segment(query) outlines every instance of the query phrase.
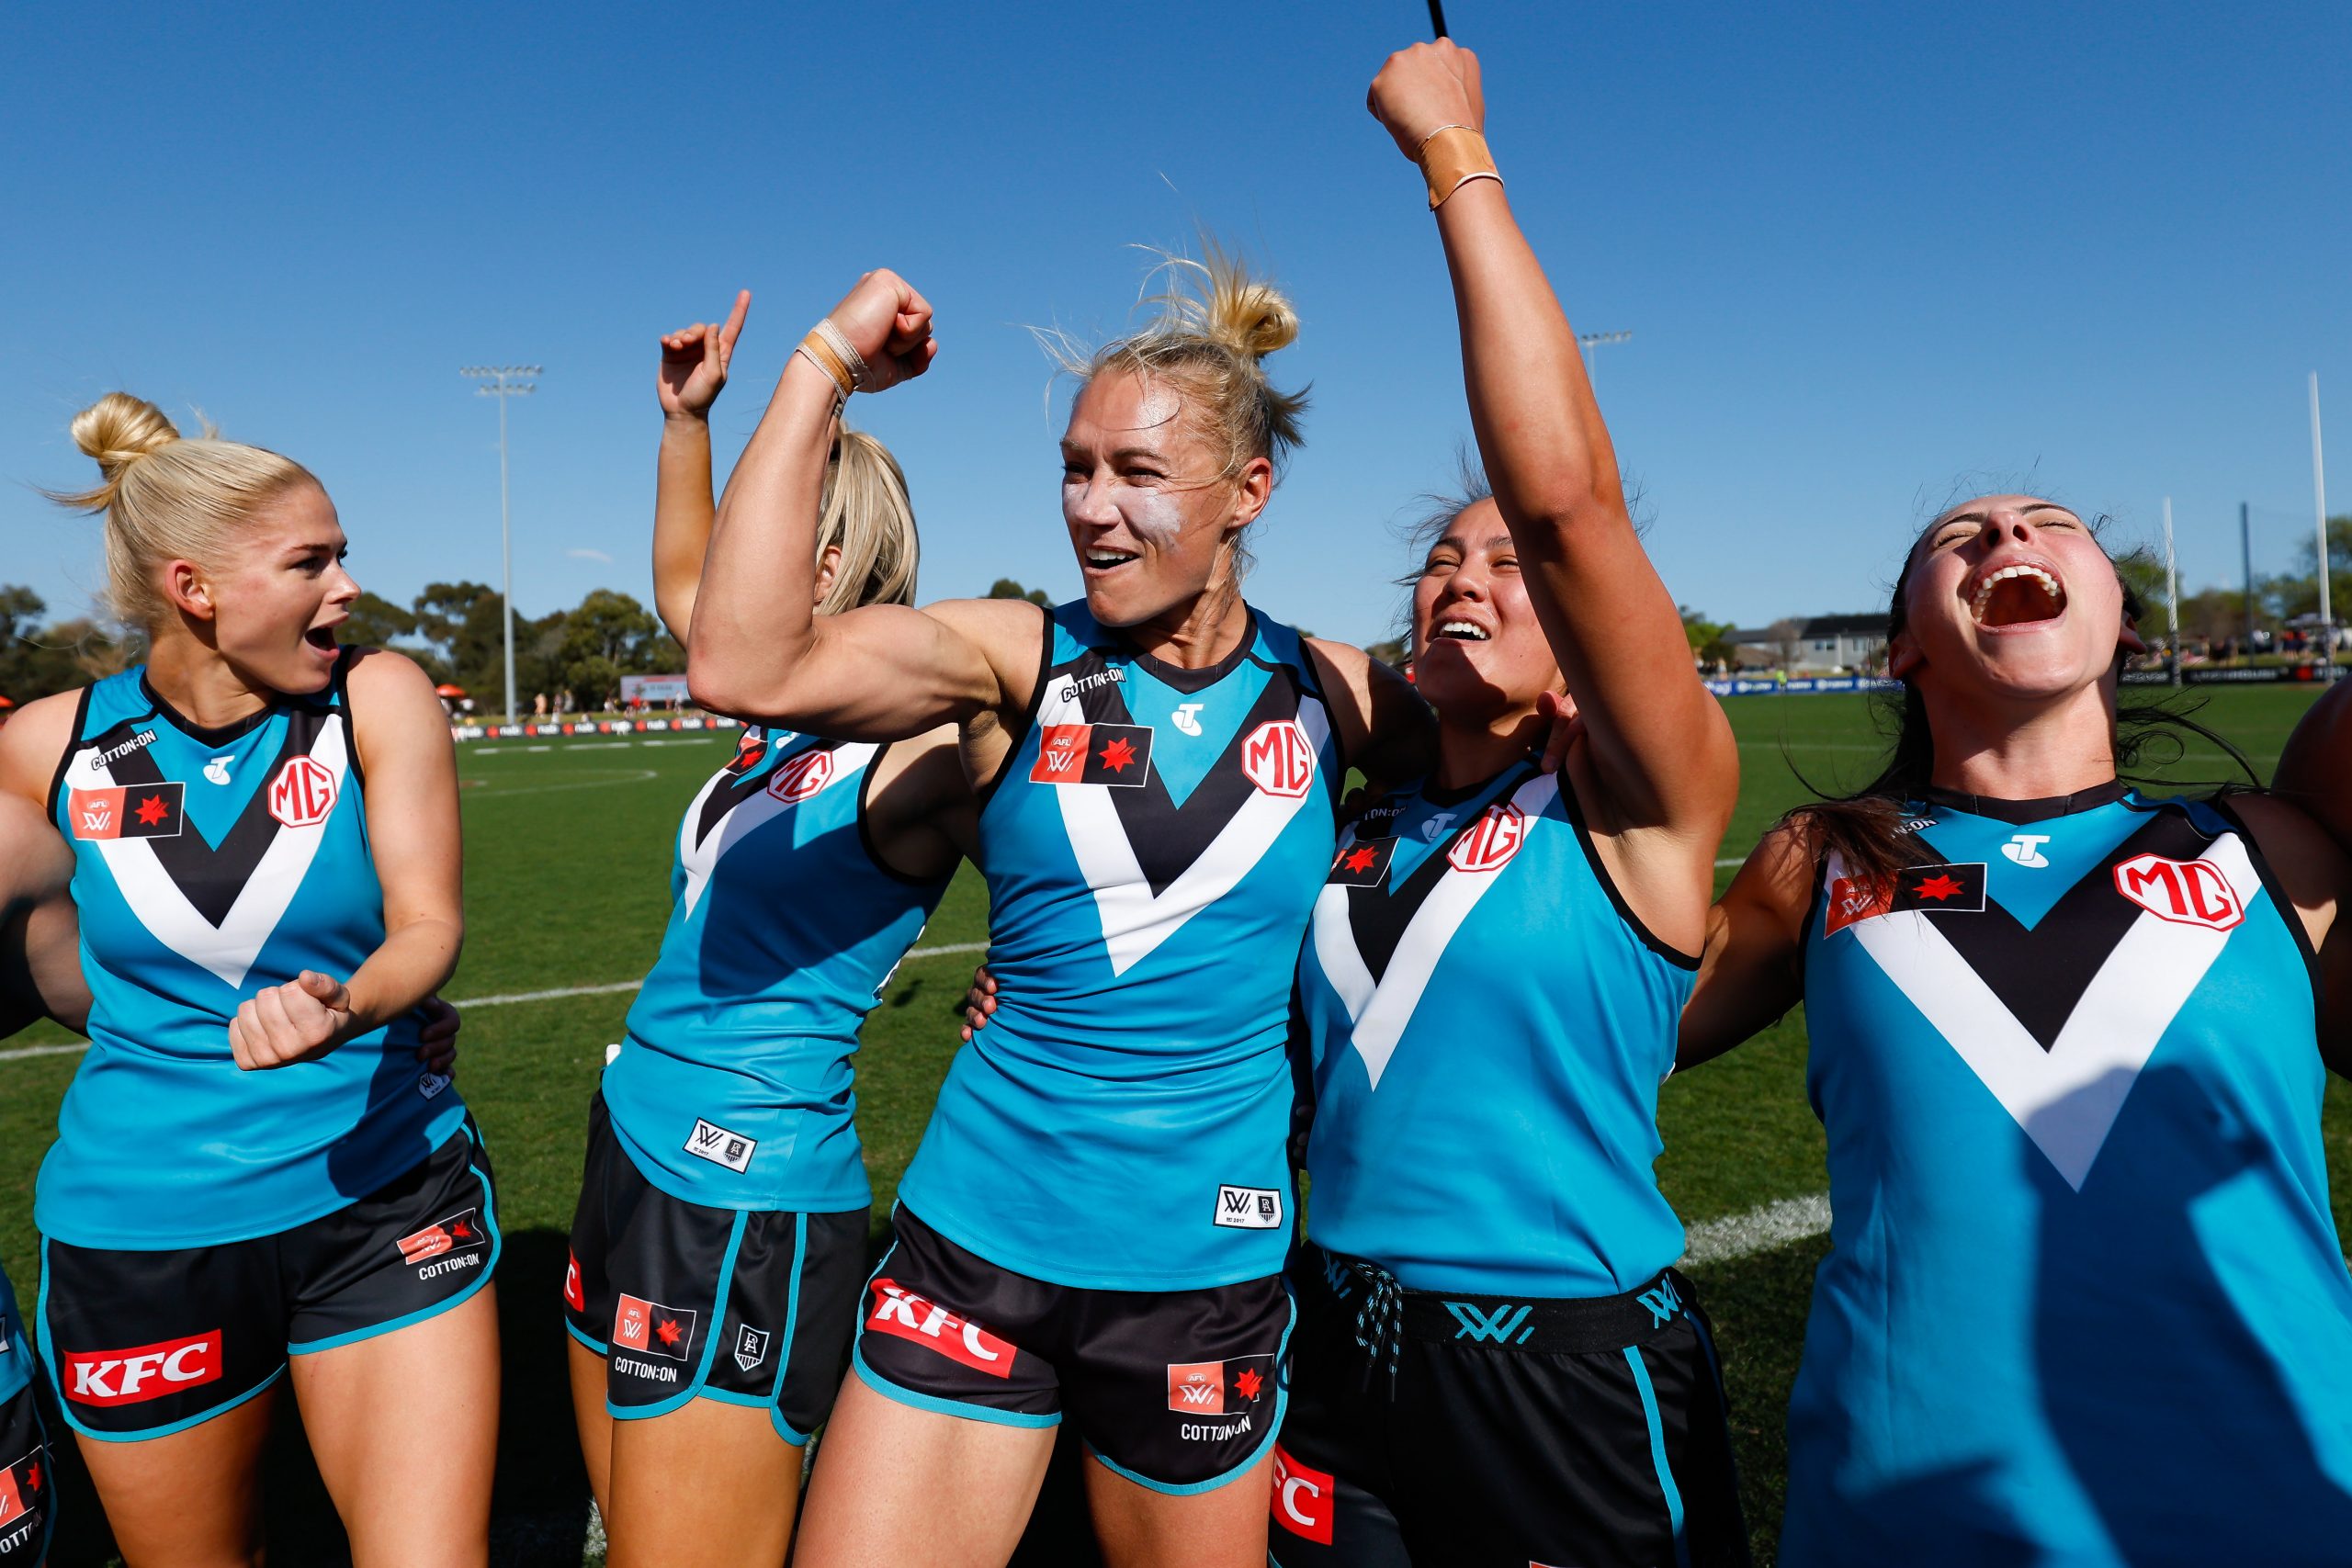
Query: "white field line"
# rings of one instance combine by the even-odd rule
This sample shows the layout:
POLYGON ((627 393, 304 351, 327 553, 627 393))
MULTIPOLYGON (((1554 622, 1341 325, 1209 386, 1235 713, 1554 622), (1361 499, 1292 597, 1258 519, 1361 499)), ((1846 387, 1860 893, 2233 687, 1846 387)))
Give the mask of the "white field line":
POLYGON ((1765 1204, 1747 1212, 1688 1226, 1686 1250, 1680 1263, 1687 1268, 1733 1260, 1789 1245, 1826 1232, 1831 1224, 1831 1213, 1827 1194, 1820 1193, 1765 1204))
MULTIPOLYGON (((454 999, 451 1004, 462 1010, 579 997, 628 993, 640 989, 641 980, 601 985, 563 987, 454 999)), ((88 1049, 84 1043, 22 1047, 0 1052, 0 1063, 56 1055, 77 1055, 88 1049)), ((911 948, 904 956, 909 960, 985 953, 987 942, 964 942, 911 948)))

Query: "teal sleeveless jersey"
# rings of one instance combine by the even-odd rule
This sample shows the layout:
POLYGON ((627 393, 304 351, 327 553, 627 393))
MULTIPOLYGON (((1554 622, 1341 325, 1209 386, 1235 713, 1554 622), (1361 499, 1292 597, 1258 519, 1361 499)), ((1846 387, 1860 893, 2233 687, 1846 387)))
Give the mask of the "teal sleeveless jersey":
POLYGON ((1638 1288, 1681 1255, 1684 1231, 1655 1182, 1657 1091, 1673 1065, 1679 1014, 1695 978, 1696 960, 1658 944, 1623 905, 1562 780, 1524 763, 1466 791, 1400 794, 1363 815, 1343 836, 1317 904, 1300 968, 1299 1005, 1312 1049, 1317 1110, 1307 1149, 1310 1239, 1336 1253, 1374 1261, 1412 1290, 1555 1298, 1613 1295, 1638 1288))
POLYGON ((646 1179, 673 1196, 710 1206, 751 1210, 846 1212, 872 1201, 854 1123, 853 1055, 863 1019, 942 896, 946 879, 905 879, 877 860, 866 829, 866 796, 882 748, 748 728, 732 761, 701 788, 681 823, 673 882, 675 902, 659 956, 628 1017, 628 1039, 604 1075, 603 1089, 615 1134, 646 1179))
POLYGON ((168 707, 136 668, 89 687, 52 790, 51 815, 76 854, 72 891, 79 913, 83 964, 92 995, 88 1049, 60 1109, 59 1137, 40 1167, 34 1214, 43 1234, 75 1246, 140 1250, 202 1246, 274 1234, 344 1207, 415 1166, 459 1127, 464 1108, 447 1077, 424 1072, 417 1060, 418 1017, 352 1038, 322 1059, 269 1070, 243 1072, 231 1055, 227 1029, 239 1003, 310 968, 345 980, 385 940, 382 899, 365 823, 364 782, 350 732, 345 656, 326 693, 282 699, 248 720, 216 730, 199 728, 168 707))
MULTIPOLYGON (((33 1382, 32 1333, 22 1319, 6 1269, 0 1269, 0 1406, 33 1382)), ((0 1458, 0 1465, 11 1461, 0 1458)))
POLYGON ((1856 879, 1833 857, 1808 921, 1804 964, 1810 1094, 1827 1132, 1834 1248, 1818 1270, 1790 1422, 1789 1494, 1781 1560, 1786 1564, 2181 1565, 2344 1563, 2352 1554, 2352 1288, 2332 1215, 2321 1134, 2323 1069, 2315 1035, 2315 968, 2300 922, 2226 807, 2144 798, 2113 786, 2058 801, 2007 803, 1938 794, 1922 803, 1900 843, 1909 865, 1889 884, 1856 879))
POLYGON ((1148 657, 1073 604, 1052 613, 1032 719, 980 817, 981 857, 991 897, 989 965, 1001 984, 993 1021, 956 1055, 899 1196, 928 1225, 999 1267, 1056 1284, 1116 1290, 1192 1290, 1272 1275, 1282 1269, 1295 1208, 1285 1145, 1294 1087, 1286 1050, 1288 1003, 1298 947, 1331 852, 1340 765, 1312 662, 1297 634, 1251 614, 1242 644, 1217 665, 1188 671, 1148 657))

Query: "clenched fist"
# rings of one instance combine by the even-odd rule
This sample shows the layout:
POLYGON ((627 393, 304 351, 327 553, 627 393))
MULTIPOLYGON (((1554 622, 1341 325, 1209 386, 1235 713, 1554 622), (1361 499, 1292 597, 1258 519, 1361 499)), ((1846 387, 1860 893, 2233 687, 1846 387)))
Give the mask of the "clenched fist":
POLYGON ((1422 144, 1438 128, 1455 124, 1483 132, 1484 107, 1477 56, 1447 39, 1415 44, 1389 57, 1373 82, 1366 99, 1369 111, 1385 126, 1408 161, 1419 162, 1422 144))
POLYGON ((867 368, 860 390, 882 391, 926 371, 939 348, 932 334, 933 310, 928 301, 895 273, 883 269, 866 273, 829 315, 865 360, 867 368))
POLYGON ((305 970, 290 982, 265 989, 240 1005, 228 1029, 232 1054, 240 1068, 248 1071, 274 1068, 322 1057, 342 1043, 351 1032, 352 1004, 345 984, 322 974, 305 970))

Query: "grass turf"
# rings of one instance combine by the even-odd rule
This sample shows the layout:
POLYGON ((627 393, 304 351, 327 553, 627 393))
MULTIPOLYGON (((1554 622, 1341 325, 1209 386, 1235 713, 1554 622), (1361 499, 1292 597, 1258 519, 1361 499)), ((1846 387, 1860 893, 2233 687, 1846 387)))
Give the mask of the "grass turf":
MULTIPOLYGON (((467 840, 469 943, 448 996, 461 999, 634 982, 652 958, 667 915, 673 833, 684 803, 732 747, 729 739, 653 738, 628 742, 471 745, 459 757, 467 840)), ((606 1043, 617 1038, 630 996, 613 992, 479 1006, 467 1011, 460 1082, 495 1156, 507 1249, 500 1281, 508 1371, 497 1508, 499 1562, 578 1564, 586 1524, 585 1491, 571 1438, 557 1305, 584 1134, 584 1112, 606 1043)), ((1804 1099, 1803 1020, 1795 1015, 1726 1058, 1669 1082, 1662 1096, 1660 1182, 1687 1222, 1702 1222, 1823 1189, 1823 1135, 1804 1099)), ((1795 1367, 1812 1269, 1826 1247, 1820 1239, 1692 1269, 1721 1334, 1749 1515, 1762 1563, 1771 1562, 1785 1460, 1781 1417, 1795 1367)), ((973 955, 910 958, 869 1021, 859 1061, 859 1122, 876 1192, 876 1235, 956 1043, 955 1015, 973 955)), ((1796 694, 1735 699, 1727 704, 1741 749, 1744 789, 1722 855, 1741 856, 1779 812, 1804 798, 1805 784, 1849 787, 1867 780, 1881 741, 1862 699, 1796 694)), ((38 1249, 30 1217, 33 1178, 78 1057, 62 1055, 0 1061, 0 1255, 28 1304, 38 1286, 38 1249)), ((332 1517, 288 1419, 273 1465, 272 1562, 297 1566, 344 1561, 332 1517)), ((2219 693, 2200 716, 2247 752, 2266 778, 2310 691, 2251 688, 2219 693)), ((986 937, 986 893, 968 868, 958 876, 921 945, 976 942, 986 937)), ((67 1512, 54 1559, 60 1564, 105 1560, 95 1503, 67 1461, 61 1480, 67 1512)), ((2345 1224, 2352 1122, 2333 1093, 2325 1123, 2339 1225, 2345 1224)), ((2200 742, 2175 763, 2169 777, 2211 781, 2226 775, 2226 758, 2200 742)), ((0 1045, 0 1050, 71 1042, 64 1031, 43 1024, 0 1045)))

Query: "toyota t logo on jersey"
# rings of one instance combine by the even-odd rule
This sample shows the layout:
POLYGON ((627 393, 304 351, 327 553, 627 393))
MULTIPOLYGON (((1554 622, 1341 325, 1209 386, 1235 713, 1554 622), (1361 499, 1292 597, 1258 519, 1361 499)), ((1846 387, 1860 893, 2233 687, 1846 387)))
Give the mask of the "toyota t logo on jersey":
POLYGON ((886 1334, 925 1347, 964 1365, 1000 1379, 1009 1379, 1017 1348, 977 1324, 937 1305, 885 1277, 872 1281, 873 1304, 864 1326, 867 1332, 886 1334))
POLYGON ((145 1402, 219 1380, 222 1375, 222 1333, 218 1328, 203 1335, 124 1349, 64 1353, 62 1371, 67 1399, 76 1404, 94 1406, 113 1406, 145 1402))
POLYGON ((766 786, 770 795, 787 805, 801 802, 820 792, 831 778, 834 766, 833 753, 829 749, 805 752, 778 765, 766 786))
POLYGON ((1514 856, 1525 837, 1526 817, 1518 806, 1506 801, 1491 806, 1458 837, 1447 854, 1453 868, 1466 874, 1480 874, 1498 870, 1514 856))
POLYGON ((2116 864, 2112 874, 2119 893, 2162 919, 2225 932, 2244 921, 2244 907, 2222 870, 2207 860, 2180 861, 2143 852, 2116 864))
POLYGON ((179 837, 184 829, 184 783, 175 781, 162 784, 69 790, 68 817, 74 839, 85 840, 179 837))
POLYGON ((1306 796, 1315 776, 1315 752, 1301 726, 1294 718, 1261 723, 1244 742, 1241 762, 1244 773, 1261 792, 1289 800, 1306 796))
POLYGON ((317 826, 325 821, 334 807, 338 793, 334 772, 309 756, 297 756, 283 765, 268 787, 268 812, 283 826, 299 829, 317 826))

